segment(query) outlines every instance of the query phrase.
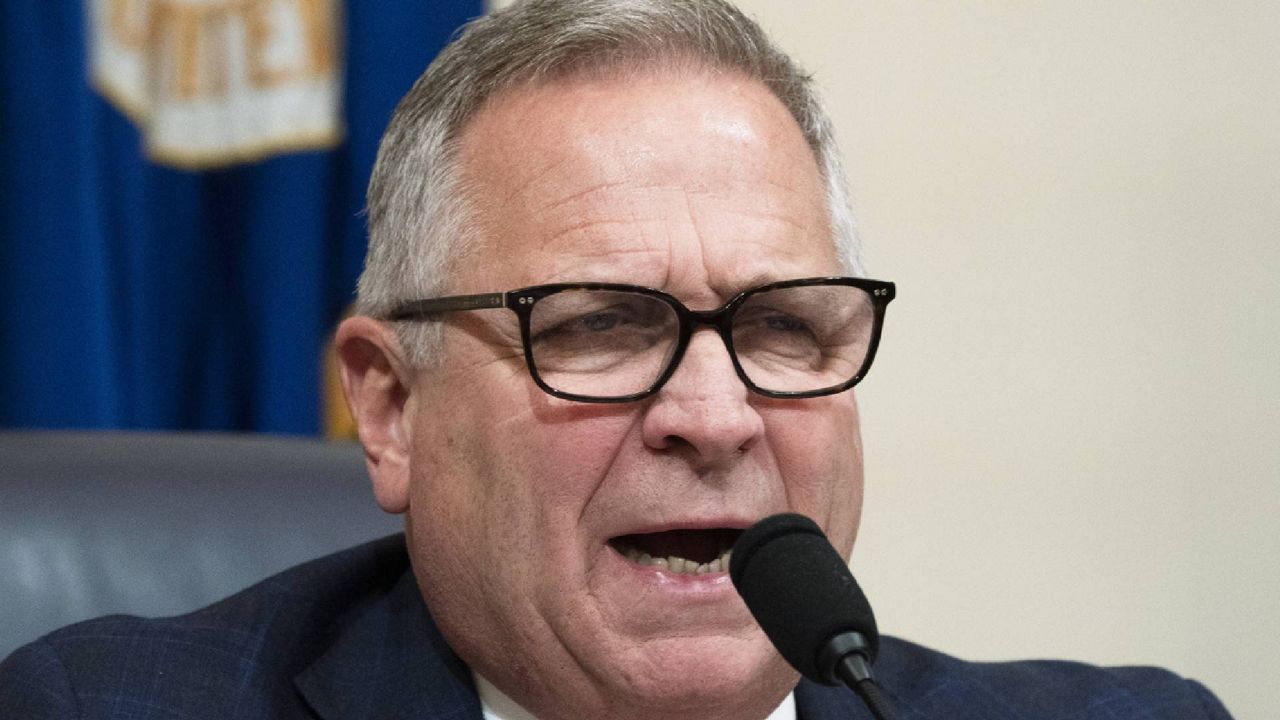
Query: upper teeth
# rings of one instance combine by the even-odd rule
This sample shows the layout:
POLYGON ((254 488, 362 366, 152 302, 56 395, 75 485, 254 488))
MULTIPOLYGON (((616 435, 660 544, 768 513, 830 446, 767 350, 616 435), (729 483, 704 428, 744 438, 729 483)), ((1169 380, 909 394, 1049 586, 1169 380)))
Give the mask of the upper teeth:
POLYGON ((701 574, 727 571, 729 567, 731 549, 727 549, 717 558, 709 562, 700 564, 695 561, 680 557, 674 556, 656 558, 635 548, 628 548, 624 555, 632 562, 643 565, 651 565, 674 573, 687 574, 701 574))

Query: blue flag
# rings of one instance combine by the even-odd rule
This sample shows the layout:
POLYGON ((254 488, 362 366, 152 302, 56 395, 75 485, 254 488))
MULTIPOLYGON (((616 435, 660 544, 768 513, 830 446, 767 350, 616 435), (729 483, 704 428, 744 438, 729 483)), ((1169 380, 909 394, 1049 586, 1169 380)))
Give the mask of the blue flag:
POLYGON ((396 102, 460 25, 483 11, 480 0, 263 0, 217 3, 182 0, 5 0, 0 9, 0 425, 7 427, 197 429, 316 433, 321 425, 321 353, 334 324, 351 300, 365 251, 364 192, 379 140, 396 102))

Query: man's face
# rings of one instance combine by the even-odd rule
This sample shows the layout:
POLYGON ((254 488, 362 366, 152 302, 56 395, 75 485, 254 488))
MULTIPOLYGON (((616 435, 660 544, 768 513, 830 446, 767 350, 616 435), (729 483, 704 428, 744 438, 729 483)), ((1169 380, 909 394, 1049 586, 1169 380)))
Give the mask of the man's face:
MULTIPOLYGON (((745 717, 767 713, 798 679, 776 655, 723 573, 681 574, 628 560, 626 547, 666 554, 706 555, 718 541, 770 514, 789 510, 815 517, 847 557, 860 514, 862 478, 857 412, 852 392, 805 400, 772 400, 750 393, 735 374, 726 348, 713 329, 698 330, 677 372, 657 395, 638 403, 591 405, 555 399, 537 388, 524 365, 516 318, 509 310, 457 313, 447 318, 443 365, 418 375, 405 406, 411 440, 408 533, 418 583, 447 639, 472 667, 542 718, 568 713, 583 717, 745 717)), ((839 274, 818 167, 796 124, 764 86, 729 74, 656 73, 636 79, 571 79, 507 92, 485 106, 464 132, 460 159, 480 241, 455 274, 452 293, 496 292, 541 283, 592 281, 629 283, 666 290, 694 309, 714 308, 741 290, 773 280, 839 274)))

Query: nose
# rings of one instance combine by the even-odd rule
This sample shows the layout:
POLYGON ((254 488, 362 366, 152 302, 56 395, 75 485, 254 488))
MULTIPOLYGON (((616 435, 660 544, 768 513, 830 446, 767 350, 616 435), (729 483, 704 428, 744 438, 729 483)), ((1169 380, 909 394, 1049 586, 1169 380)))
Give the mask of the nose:
POLYGON ((703 328, 694 333, 676 371, 652 399, 645 412, 642 431, 645 444, 656 450, 685 454, 701 469, 725 464, 754 445, 763 435, 764 423, 756 408, 749 403, 750 392, 734 370, 727 348, 713 329, 703 328))

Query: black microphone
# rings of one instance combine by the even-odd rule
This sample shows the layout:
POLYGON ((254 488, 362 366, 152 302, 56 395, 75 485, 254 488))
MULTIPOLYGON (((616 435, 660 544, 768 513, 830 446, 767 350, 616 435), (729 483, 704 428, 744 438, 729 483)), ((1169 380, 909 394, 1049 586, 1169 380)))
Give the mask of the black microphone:
POLYGON ((757 621, 783 658, 808 679, 827 685, 845 684, 857 692, 880 720, 889 720, 893 716, 872 677, 871 666, 878 652, 879 636, 871 607, 845 563, 818 526, 804 515, 785 513, 765 518, 746 530, 736 542, 731 553, 730 574, 732 582, 757 621))

